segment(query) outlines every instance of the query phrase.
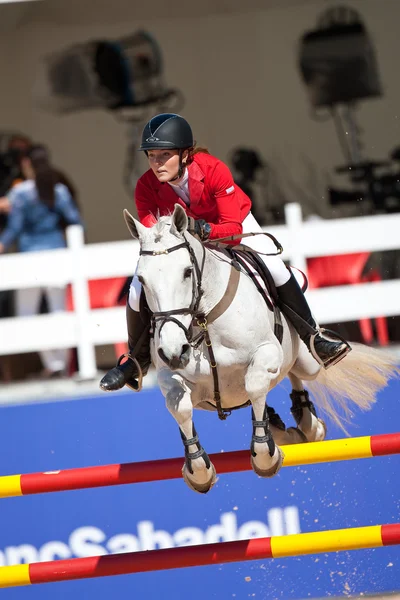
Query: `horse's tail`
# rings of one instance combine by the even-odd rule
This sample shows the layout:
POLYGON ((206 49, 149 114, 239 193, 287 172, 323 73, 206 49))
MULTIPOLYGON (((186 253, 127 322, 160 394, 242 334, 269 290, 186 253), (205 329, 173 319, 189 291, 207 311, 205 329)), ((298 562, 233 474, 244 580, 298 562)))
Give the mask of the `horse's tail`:
POLYGON ((386 386, 391 378, 400 377, 399 357, 382 350, 373 348, 362 344, 352 343, 352 351, 340 362, 327 370, 322 369, 315 381, 306 383, 316 402, 333 420, 347 434, 344 423, 349 421, 353 414, 351 405, 354 404, 363 410, 369 410, 376 400, 377 393, 386 386))

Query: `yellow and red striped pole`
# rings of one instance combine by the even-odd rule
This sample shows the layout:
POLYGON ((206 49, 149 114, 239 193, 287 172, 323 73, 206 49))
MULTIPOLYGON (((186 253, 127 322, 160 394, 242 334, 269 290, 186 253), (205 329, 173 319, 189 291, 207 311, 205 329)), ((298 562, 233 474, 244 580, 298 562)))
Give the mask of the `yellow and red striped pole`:
MULTIPOLYGON (((175 479, 181 477, 182 457, 162 460, 88 467, 40 473, 4 476, 0 477, 0 498, 33 494, 90 488, 175 479)), ((283 466, 295 466, 398 454, 400 453, 400 433, 395 433, 310 443, 282 446, 285 456, 283 466)), ((209 455, 218 473, 239 472, 251 470, 249 451, 244 450, 209 455)))
POLYGON ((0 567, 0 587, 9 587, 127 574, 243 561, 285 557, 379 547, 400 544, 400 523, 392 524, 316 532, 247 540, 129 553, 62 560, 5 567, 0 567))

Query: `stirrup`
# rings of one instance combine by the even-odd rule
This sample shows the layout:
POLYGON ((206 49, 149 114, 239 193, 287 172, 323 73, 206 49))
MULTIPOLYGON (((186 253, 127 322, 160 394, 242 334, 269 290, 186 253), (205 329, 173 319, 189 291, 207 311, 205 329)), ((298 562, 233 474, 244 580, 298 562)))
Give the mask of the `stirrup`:
POLYGON ((117 362, 117 368, 122 363, 123 358, 127 358, 135 363, 135 365, 138 371, 138 375, 137 378, 133 378, 129 381, 137 381, 137 386, 135 387, 126 381, 125 385, 135 392, 139 392, 142 390, 143 384, 142 386, 143 380, 143 373, 142 368, 137 359, 129 353, 125 353, 120 356, 117 362))
POLYGON ((352 349, 349 343, 341 336, 337 333, 331 330, 324 328, 319 328, 315 333, 311 335, 309 343, 309 348, 312 355, 315 360, 322 366, 327 370, 329 368, 333 366, 342 360, 352 349), (329 341, 335 342, 339 341, 345 344, 346 348, 340 352, 336 355, 331 357, 325 362, 320 358, 316 351, 314 342, 317 335, 320 335, 329 341), (328 336, 324 335, 324 334, 328 333, 328 336))

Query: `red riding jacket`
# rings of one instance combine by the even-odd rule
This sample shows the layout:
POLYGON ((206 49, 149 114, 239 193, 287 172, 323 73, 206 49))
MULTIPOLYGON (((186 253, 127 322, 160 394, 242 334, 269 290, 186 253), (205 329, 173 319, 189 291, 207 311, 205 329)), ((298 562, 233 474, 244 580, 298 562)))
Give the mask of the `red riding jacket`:
MULTIPOLYGON (((156 217, 171 214, 176 203, 180 204, 185 210, 189 216, 195 219, 203 219, 211 225, 210 239, 234 235, 242 233, 242 223, 251 210, 251 199, 234 183, 232 175, 227 165, 217 158, 205 153, 198 153, 193 156, 193 161, 188 167, 188 181, 190 201, 189 208, 168 183, 161 183, 151 169, 144 173, 137 182, 135 193, 135 200, 139 218, 142 224, 149 227, 155 223, 156 217)), ((240 243, 240 239, 235 239, 234 244, 240 243)))

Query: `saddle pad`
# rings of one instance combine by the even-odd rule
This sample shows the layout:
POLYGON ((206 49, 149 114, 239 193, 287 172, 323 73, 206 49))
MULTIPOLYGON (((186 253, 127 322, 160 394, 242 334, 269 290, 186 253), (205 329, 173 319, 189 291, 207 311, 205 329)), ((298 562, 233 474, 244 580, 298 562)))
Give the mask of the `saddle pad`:
POLYGON ((274 295, 271 290, 271 285, 269 282, 269 278, 273 284, 272 276, 264 263, 261 265, 254 262, 246 251, 240 251, 240 253, 233 248, 233 258, 238 261, 242 268, 253 280, 257 288, 266 300, 269 310, 272 311, 275 303, 273 299, 274 295))

